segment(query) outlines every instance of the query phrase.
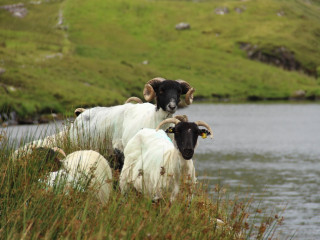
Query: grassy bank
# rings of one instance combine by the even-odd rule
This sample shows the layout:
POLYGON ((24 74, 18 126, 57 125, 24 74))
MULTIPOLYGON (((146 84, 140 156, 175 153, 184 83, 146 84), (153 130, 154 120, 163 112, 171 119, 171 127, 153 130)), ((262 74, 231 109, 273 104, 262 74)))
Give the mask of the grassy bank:
MULTIPOLYGON (((252 199, 240 200, 236 198, 229 198, 225 191, 217 185, 212 192, 200 182, 193 192, 193 197, 190 201, 190 186, 184 184, 176 201, 170 203, 166 197, 158 203, 154 203, 149 199, 133 191, 126 196, 122 196, 116 184, 108 203, 102 206, 94 196, 94 189, 88 189, 84 191, 78 191, 72 188, 68 188, 68 194, 63 193, 63 186, 61 182, 49 189, 42 180, 46 179, 46 174, 57 167, 50 157, 46 163, 46 151, 36 151, 28 156, 21 156, 18 160, 12 161, 11 154, 15 144, 0 132, 0 235, 0 239, 154 239, 276 239, 279 226, 283 219, 274 213, 262 211, 263 207, 255 208, 252 199), (224 225, 217 224, 216 218, 224 221, 224 225)), ((67 139, 59 144, 68 154, 80 148, 70 146, 67 139)), ((23 144, 27 137, 18 140, 23 144)), ((101 152, 107 153, 107 149, 100 149, 101 152)), ((115 182, 117 174, 113 173, 115 182)))
MULTIPOLYGON (((23 18, 14 17, 9 11, 0 8, 0 68, 6 71, 0 75, 0 109, 4 112, 16 111, 19 119, 28 119, 40 114, 65 112, 80 106, 112 105, 121 103, 128 97, 134 95, 141 97, 144 83, 155 76, 161 76, 171 79, 183 79, 191 83, 196 89, 195 97, 209 99, 231 99, 235 101, 251 99, 288 99, 297 95, 297 91, 302 90, 304 98, 315 98, 320 96, 320 85, 315 76, 320 63, 319 57, 320 53, 320 9, 317 1, 278 1, 274 0, 260 1, 232 1, 228 0, 210 1, 156 1, 136 0, 132 1, 86 0, 43 1, 39 4, 23 0, 27 13, 23 18), (244 43, 257 47, 259 55, 276 57, 280 59, 285 57, 274 52, 281 47, 287 50, 301 67, 300 71, 288 71, 275 66, 248 59, 247 53, 239 47, 244 43), (174 26, 181 21, 190 23, 191 29, 179 31, 174 26), (224 15, 217 15, 214 10, 220 7, 227 7, 229 12, 224 15), (243 12, 237 13, 238 7, 243 12)), ((6 0, 1 2, 1 6, 15 2, 6 0)))

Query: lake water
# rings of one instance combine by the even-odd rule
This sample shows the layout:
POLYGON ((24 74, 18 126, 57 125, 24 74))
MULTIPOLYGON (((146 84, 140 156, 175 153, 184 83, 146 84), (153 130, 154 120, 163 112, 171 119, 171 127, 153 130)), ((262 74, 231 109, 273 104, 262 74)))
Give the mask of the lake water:
MULTIPOLYGON (((199 139, 199 144, 194 159, 199 179, 207 181, 212 187, 216 184, 226 187, 231 195, 236 194, 243 197, 249 194, 254 197, 254 201, 260 203, 260 208, 267 208, 271 214, 272 209, 279 211, 285 208, 283 215, 285 219, 281 229, 283 239, 290 239, 294 234, 294 239, 320 239, 320 104, 194 104, 187 108, 178 110, 177 114, 186 114, 190 121, 202 120, 211 125, 214 133, 214 139, 199 139)), ((18 138, 26 133, 30 134, 36 130, 39 132, 42 128, 52 132, 56 129, 57 124, 51 124, 49 130, 47 125, 26 127, 28 126, 9 127, 10 135, 18 138)))
POLYGON ((177 114, 187 114, 189 121, 204 120, 212 127, 214 134, 214 141, 208 138, 200 141, 199 146, 193 159, 200 179, 205 179, 213 186, 218 183, 229 188, 229 192, 245 196, 248 192, 252 194, 257 203, 261 201, 261 205, 279 211, 284 208, 284 223, 281 227, 284 236, 291 237, 295 233, 294 239, 320 239, 320 104, 194 104, 188 108, 179 110, 177 114))

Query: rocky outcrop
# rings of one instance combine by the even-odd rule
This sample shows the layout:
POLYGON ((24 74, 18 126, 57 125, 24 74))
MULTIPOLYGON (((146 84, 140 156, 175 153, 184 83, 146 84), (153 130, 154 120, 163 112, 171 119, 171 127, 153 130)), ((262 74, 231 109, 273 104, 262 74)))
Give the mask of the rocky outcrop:
POLYGON ((12 16, 20 18, 22 18, 26 16, 28 12, 23 3, 17 3, 19 4, 15 4, 0 6, 0 9, 3 9, 9 11, 12 15, 12 16))
POLYGON ((254 44, 248 43, 244 43, 240 43, 240 48, 247 53, 248 58, 276 66, 281 67, 286 70, 293 71, 302 71, 310 75, 316 75, 315 71, 310 69, 304 68, 299 61, 295 59, 294 52, 290 50, 283 46, 281 46, 270 48, 259 47, 259 46, 254 44))

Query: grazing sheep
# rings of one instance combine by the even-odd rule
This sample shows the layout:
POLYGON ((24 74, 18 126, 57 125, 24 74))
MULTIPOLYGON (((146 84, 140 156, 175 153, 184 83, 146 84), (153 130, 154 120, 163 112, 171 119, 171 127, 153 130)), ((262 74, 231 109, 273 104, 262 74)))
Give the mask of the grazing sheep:
POLYGON ((91 187, 95 188, 97 196, 101 203, 106 203, 108 200, 112 190, 112 174, 111 169, 107 160, 101 155, 97 152, 90 150, 83 150, 74 152, 68 155, 61 161, 62 165, 62 169, 58 171, 50 173, 47 182, 48 185, 53 186, 56 181, 58 184, 62 181, 66 181, 66 186, 77 186, 79 182, 87 184, 91 187))
POLYGON ((48 137, 42 140, 35 141, 16 151, 15 155, 21 152, 26 151, 31 148, 42 147, 51 147, 58 146, 59 139, 69 136, 71 143, 80 146, 88 147, 88 143, 91 148, 98 149, 103 144, 109 143, 120 160, 119 167, 121 170, 123 162, 122 153, 129 140, 142 128, 155 128, 162 121, 167 118, 172 117, 172 114, 177 110, 177 106, 180 100, 180 95, 185 93, 185 102, 190 105, 193 100, 193 94, 195 90, 186 82, 182 80, 168 80, 158 77, 147 82, 143 92, 146 101, 151 101, 156 99, 156 108, 152 103, 133 104, 129 103, 112 107, 96 107, 89 109, 76 109, 75 114, 78 115, 74 122, 70 127, 63 130, 59 133, 48 137))
POLYGON ((175 118, 163 120, 156 129, 145 128, 139 131, 127 144, 124 151, 125 159, 123 168, 120 177, 120 188, 123 193, 127 192, 128 185, 132 184, 137 191, 146 193, 154 199, 162 198, 163 190, 168 190, 172 191, 170 200, 174 200, 179 190, 179 182, 181 176, 187 175, 192 184, 196 182, 195 170, 192 159, 197 142, 198 136, 205 138, 208 134, 212 136, 212 131, 209 125, 203 121, 191 122, 181 121, 175 118), (168 123, 174 123, 175 127, 170 127, 165 131, 159 130, 161 126, 168 123), (174 134, 174 139, 173 141, 167 136, 166 132, 174 134), (208 130, 200 129, 199 126, 205 126, 208 130))

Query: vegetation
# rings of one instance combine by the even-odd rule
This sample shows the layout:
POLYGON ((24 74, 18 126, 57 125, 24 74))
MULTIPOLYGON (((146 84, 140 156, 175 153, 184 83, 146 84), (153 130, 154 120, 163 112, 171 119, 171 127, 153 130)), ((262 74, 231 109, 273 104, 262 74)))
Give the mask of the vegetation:
MULTIPOLYGON (((56 183, 53 187, 48 187, 45 183, 46 176, 49 171, 57 170, 57 164, 52 160, 54 156, 48 157, 47 152, 43 149, 26 156, 13 160, 11 154, 17 143, 0 132, 0 239, 138 239, 275 239, 277 235, 276 231, 283 219, 273 213, 264 212, 252 204, 252 199, 241 200, 228 198, 224 190, 217 186, 212 193, 209 188, 199 184, 193 191, 193 198, 189 198, 191 186, 183 185, 177 200, 172 203, 168 202, 169 196, 158 202, 154 203, 146 197, 133 191, 124 197, 120 192, 116 183, 118 175, 114 172, 114 190, 108 203, 103 206, 94 196, 93 189, 78 191, 78 187, 68 189, 65 195, 63 182, 56 183), (218 224, 216 218, 223 220, 225 224, 218 224)), ((66 139, 61 141, 60 145, 68 154, 80 148, 71 146, 66 139)), ((26 138, 20 140, 21 144, 30 140, 26 138)), ((104 149, 106 154, 108 149, 104 149)))
POLYGON ((52 113, 63 113, 80 106, 110 105, 123 103, 125 99, 133 95, 142 97, 142 89, 146 81, 156 76, 161 76, 170 79, 185 79, 196 88, 196 98, 221 99, 227 98, 236 101, 251 99, 289 99, 299 90, 305 91, 305 97, 314 99, 320 96, 320 84, 316 77, 320 62, 320 27, 320 7, 318 1, 253 0, 243 1, 236 0, 172 1, 123 0, 119 1, 103 0, 68 0, 35 1, 23 1, 2 0, 1 5, 17 3, 23 3, 28 12, 24 18, 14 17, 8 10, 0 9, 0 68, 6 71, 0 75, 0 108, 4 112, 16 111, 19 119, 25 119, 41 114, 52 113), (294 55, 294 60, 301 65, 300 71, 287 71, 275 66, 248 59, 246 51, 239 49, 243 42, 255 46, 263 55, 279 58, 283 56, 275 56, 274 49, 283 47, 294 55), (180 22, 189 22, 191 29, 178 31, 174 26, 180 22), (220 7, 227 7, 230 13, 223 15, 217 15, 214 10, 220 7), (241 13, 237 13, 236 8, 241 9, 241 13))

